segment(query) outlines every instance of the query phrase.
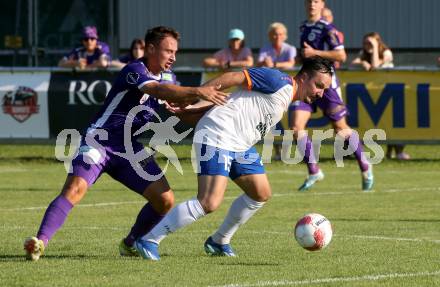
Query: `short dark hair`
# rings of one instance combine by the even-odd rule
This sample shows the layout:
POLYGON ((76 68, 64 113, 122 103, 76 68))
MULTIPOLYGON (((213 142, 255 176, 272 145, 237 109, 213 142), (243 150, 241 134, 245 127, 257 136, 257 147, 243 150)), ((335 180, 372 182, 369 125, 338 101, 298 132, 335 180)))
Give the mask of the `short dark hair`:
POLYGON ((180 36, 178 32, 172 28, 163 26, 158 26, 147 30, 145 37, 145 45, 152 44, 155 46, 159 45, 159 44, 164 38, 168 36, 172 37, 176 40, 178 41, 180 40, 180 36))
POLYGON ((302 66, 299 72, 298 71, 298 75, 305 73, 311 77, 315 75, 315 74, 319 72, 320 73, 328 74, 332 77, 334 73, 333 62, 327 59, 317 56, 312 57, 303 59, 302 66))

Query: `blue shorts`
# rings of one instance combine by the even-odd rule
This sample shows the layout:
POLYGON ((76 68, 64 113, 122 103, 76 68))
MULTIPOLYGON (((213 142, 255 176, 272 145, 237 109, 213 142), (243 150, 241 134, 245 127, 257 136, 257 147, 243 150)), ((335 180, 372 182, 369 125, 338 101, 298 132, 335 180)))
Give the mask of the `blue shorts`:
POLYGON ((235 152, 222 149, 204 144, 194 144, 196 151, 197 166, 197 175, 220 175, 231 178, 233 180, 243 175, 258 174, 264 174, 265 170, 260 156, 254 147, 244 152, 235 152))

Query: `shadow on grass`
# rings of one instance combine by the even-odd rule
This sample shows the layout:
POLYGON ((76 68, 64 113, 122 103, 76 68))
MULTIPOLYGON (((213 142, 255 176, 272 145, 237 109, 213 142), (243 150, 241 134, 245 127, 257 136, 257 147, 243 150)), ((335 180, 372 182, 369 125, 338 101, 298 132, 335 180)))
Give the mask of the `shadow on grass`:
MULTIPOLYGON (((94 255, 87 255, 79 254, 73 255, 63 254, 61 255, 44 255, 41 260, 62 260, 66 259, 73 260, 96 259, 106 259, 102 257, 104 256, 94 255)), ((10 262, 23 261, 27 261, 24 254, 3 254, 1 255, 0 256, 0 262, 10 262)))

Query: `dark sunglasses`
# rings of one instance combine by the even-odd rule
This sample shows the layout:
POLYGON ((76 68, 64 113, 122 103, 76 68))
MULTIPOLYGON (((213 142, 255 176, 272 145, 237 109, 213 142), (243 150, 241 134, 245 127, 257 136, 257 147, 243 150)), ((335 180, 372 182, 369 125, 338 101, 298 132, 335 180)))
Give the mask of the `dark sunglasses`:
POLYGON ((98 40, 95 38, 87 37, 89 38, 83 38, 83 41, 89 41, 92 40, 90 41, 98 40))

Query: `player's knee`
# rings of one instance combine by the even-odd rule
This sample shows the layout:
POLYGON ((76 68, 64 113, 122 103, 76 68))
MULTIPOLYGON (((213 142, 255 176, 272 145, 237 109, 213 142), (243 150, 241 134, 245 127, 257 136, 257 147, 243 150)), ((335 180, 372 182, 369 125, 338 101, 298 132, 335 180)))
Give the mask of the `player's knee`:
POLYGON ((221 202, 215 200, 211 200, 207 199, 209 200, 199 200, 201 205, 204 210, 205 213, 208 214, 213 212, 218 209, 219 205, 220 207, 221 202))
POLYGON ((346 139, 350 138, 350 137, 352 134, 352 129, 348 127, 340 127, 336 126, 335 129, 336 134, 337 134, 342 137, 346 139))
POLYGON ((302 127, 300 127, 295 125, 291 127, 292 132, 293 130, 293 134, 295 138, 296 139, 297 139, 299 135, 305 132, 305 129, 302 127))
POLYGON ((72 205, 75 205, 80 202, 81 199, 83 198, 87 191, 87 186, 80 182, 76 181, 74 181, 66 184, 63 189, 62 194, 72 205))
POLYGON ((271 199, 272 195, 270 188, 265 188, 267 189, 263 189, 257 192, 256 196, 253 199, 259 202, 266 202, 271 199))
POLYGON ((174 203, 175 201, 173 192, 171 190, 162 194, 161 195, 161 199, 158 205, 157 211, 162 214, 166 214, 174 205, 174 203))

